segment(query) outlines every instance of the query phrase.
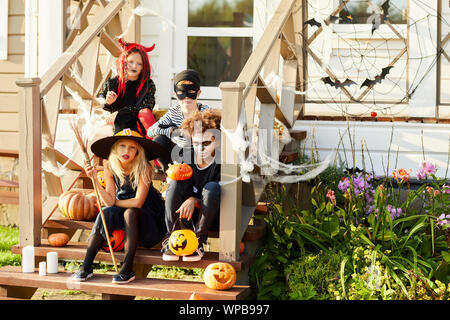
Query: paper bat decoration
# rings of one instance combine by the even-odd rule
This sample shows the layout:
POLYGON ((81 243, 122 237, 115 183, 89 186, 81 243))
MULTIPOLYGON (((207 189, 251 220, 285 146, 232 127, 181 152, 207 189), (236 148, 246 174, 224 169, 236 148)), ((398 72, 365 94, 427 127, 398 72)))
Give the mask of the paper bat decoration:
POLYGON ((339 82, 341 81, 337 80, 334 82, 333 81, 330 77, 323 77, 325 78, 321 78, 321 79, 324 83, 336 88, 336 89, 341 87, 348 86, 349 86, 353 84, 357 84, 355 82, 347 78, 344 82, 339 82))
POLYGON ((382 22, 384 22, 388 16, 389 15, 390 1, 391 0, 386 0, 382 5, 381 7, 383 10, 382 22))
POLYGON ((365 173, 364 170, 359 169, 358 167, 353 167, 355 168, 347 168, 344 170, 344 174, 352 174, 361 173, 365 173))
POLYGON ((389 74, 391 68, 393 68, 393 66, 387 66, 389 67, 382 68, 382 73, 374 77, 376 78, 372 80, 367 78, 362 84, 360 87, 361 88, 365 86, 369 87, 370 86, 374 85, 377 83, 381 83, 381 80, 385 79, 387 74, 389 74))
POLYGON ((311 26, 316 26, 320 28, 321 27, 321 23, 316 21, 313 17, 312 19, 306 21, 304 24, 307 24, 311 26))

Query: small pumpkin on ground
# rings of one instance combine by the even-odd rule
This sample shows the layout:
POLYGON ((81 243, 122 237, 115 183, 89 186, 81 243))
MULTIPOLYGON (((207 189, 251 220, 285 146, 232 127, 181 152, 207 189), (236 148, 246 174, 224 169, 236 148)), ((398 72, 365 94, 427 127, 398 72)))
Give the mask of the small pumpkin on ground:
POLYGON ((204 278, 205 285, 209 288, 217 290, 225 290, 231 288, 235 284, 236 280, 236 271, 232 265, 224 262, 216 262, 218 263, 213 263, 207 266, 205 270, 203 280, 204 278))
POLYGON ((68 242, 69 241, 69 237, 67 234, 63 233, 54 233, 49 236, 48 237, 47 239, 50 245, 56 247, 61 247, 65 246, 68 242))
POLYGON ((176 163, 178 164, 174 164, 170 165, 170 166, 166 172, 168 178, 178 181, 183 180, 187 180, 191 178, 193 173, 192 167, 187 164, 183 163, 176 163))
POLYGON ((86 194, 79 190, 69 190, 60 195, 58 203, 58 206, 63 215, 72 220, 91 220, 95 218, 99 211, 96 205, 96 199, 95 195, 91 194, 86 194))

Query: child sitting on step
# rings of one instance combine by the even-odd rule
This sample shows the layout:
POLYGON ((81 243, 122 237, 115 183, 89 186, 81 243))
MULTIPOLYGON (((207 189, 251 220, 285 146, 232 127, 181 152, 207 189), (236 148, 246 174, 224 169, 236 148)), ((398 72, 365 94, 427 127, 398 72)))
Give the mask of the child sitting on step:
POLYGON ((168 157, 162 157, 157 159, 164 172, 168 169, 168 165, 178 160, 171 156, 173 149, 176 157, 180 157, 186 145, 184 136, 180 135, 179 129, 184 119, 196 111, 203 111, 210 108, 206 105, 202 104, 197 100, 201 94, 200 85, 200 77, 197 71, 191 69, 187 69, 176 74, 174 78, 174 94, 178 102, 178 105, 170 108, 159 120, 148 129, 147 136, 154 139, 154 141, 162 145, 168 152, 168 157))
POLYGON ((187 227, 192 227, 190 220, 195 224, 195 229, 199 242, 198 249, 191 255, 182 257, 182 261, 198 261, 202 259, 204 252, 203 246, 207 243, 208 231, 215 231, 219 230, 220 194, 221 189, 219 184, 220 178, 220 129, 221 115, 219 110, 208 109, 202 112, 196 111, 183 121, 181 128, 190 139, 193 147, 191 151, 188 163, 194 171, 191 179, 178 181, 170 180, 166 191, 165 208, 165 213, 167 232, 166 239, 163 243, 163 261, 177 261, 180 257, 173 254, 168 245, 168 237, 178 219, 187 227))
MULTIPOLYGON (((138 116, 143 126, 140 131, 146 131, 155 121, 152 111, 155 104, 155 96, 156 88, 151 76, 151 67, 147 53, 152 51, 155 46, 145 47, 136 43, 127 43, 120 39, 119 44, 122 50, 120 55, 116 62, 117 76, 116 76, 105 81, 103 88, 99 95, 105 99, 104 109, 111 113, 110 117, 107 119, 107 123, 112 125, 118 111, 123 108, 129 108, 138 116)), ((140 132, 141 135, 145 136, 147 132, 140 132)))
MULTIPOLYGON (((96 156, 108 160, 104 168, 104 175, 106 183, 105 190, 100 184, 97 178, 97 169, 88 164, 85 165, 85 170, 88 176, 94 178, 102 202, 106 204, 103 210, 107 228, 109 234, 118 229, 124 230, 125 236, 124 246, 125 256, 119 273, 113 276, 112 282, 120 284, 127 283, 134 279, 133 262, 138 242, 146 247, 152 247, 162 239, 165 233, 164 214, 164 203, 159 192, 153 187, 151 179, 151 165, 149 161, 155 159, 164 152, 160 145, 144 137, 137 132, 137 117, 128 109, 121 109, 118 113, 114 123, 114 135, 100 139, 92 144, 91 150, 96 156)), ((100 213, 96 219, 90 236, 84 261, 82 267, 73 276, 74 281, 85 281, 94 275, 92 266, 95 256, 105 243, 106 235, 100 213)))

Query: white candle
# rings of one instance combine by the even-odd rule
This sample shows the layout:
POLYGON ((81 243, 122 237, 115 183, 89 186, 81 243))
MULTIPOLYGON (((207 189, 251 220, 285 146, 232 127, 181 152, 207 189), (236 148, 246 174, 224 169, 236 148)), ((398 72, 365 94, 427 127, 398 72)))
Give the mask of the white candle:
POLYGON ((34 247, 32 246, 25 246, 22 250, 22 272, 27 273, 34 272, 35 270, 35 266, 34 247))
POLYGON ((46 258, 47 256, 47 273, 58 273, 58 256, 57 252, 48 252, 46 258))
POLYGON ((46 263, 47 262, 43 261, 39 263, 39 276, 46 276, 46 263))

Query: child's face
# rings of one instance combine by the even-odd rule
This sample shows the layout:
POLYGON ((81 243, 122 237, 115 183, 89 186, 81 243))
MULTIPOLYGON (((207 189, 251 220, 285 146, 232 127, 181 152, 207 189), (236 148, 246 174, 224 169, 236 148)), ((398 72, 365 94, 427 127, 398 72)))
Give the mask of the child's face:
POLYGON ((175 95, 180 105, 188 110, 190 110, 190 106, 191 107, 196 105, 196 101, 201 92, 191 81, 184 80, 179 82, 176 86, 176 88, 175 95))
POLYGON ((126 61, 126 66, 127 78, 130 80, 137 80, 139 76, 139 75, 143 69, 143 63, 141 55, 137 52, 132 52, 134 53, 129 54, 126 61))
POLYGON ((117 144, 116 153, 119 158, 120 162, 124 165, 131 163, 134 159, 137 153, 138 149, 138 143, 132 140, 128 139, 122 139, 117 142, 117 144))
POLYGON ((195 133, 192 137, 192 144, 195 152, 203 162, 210 162, 214 158, 215 154, 216 142, 214 135, 209 129, 203 133, 195 133))

